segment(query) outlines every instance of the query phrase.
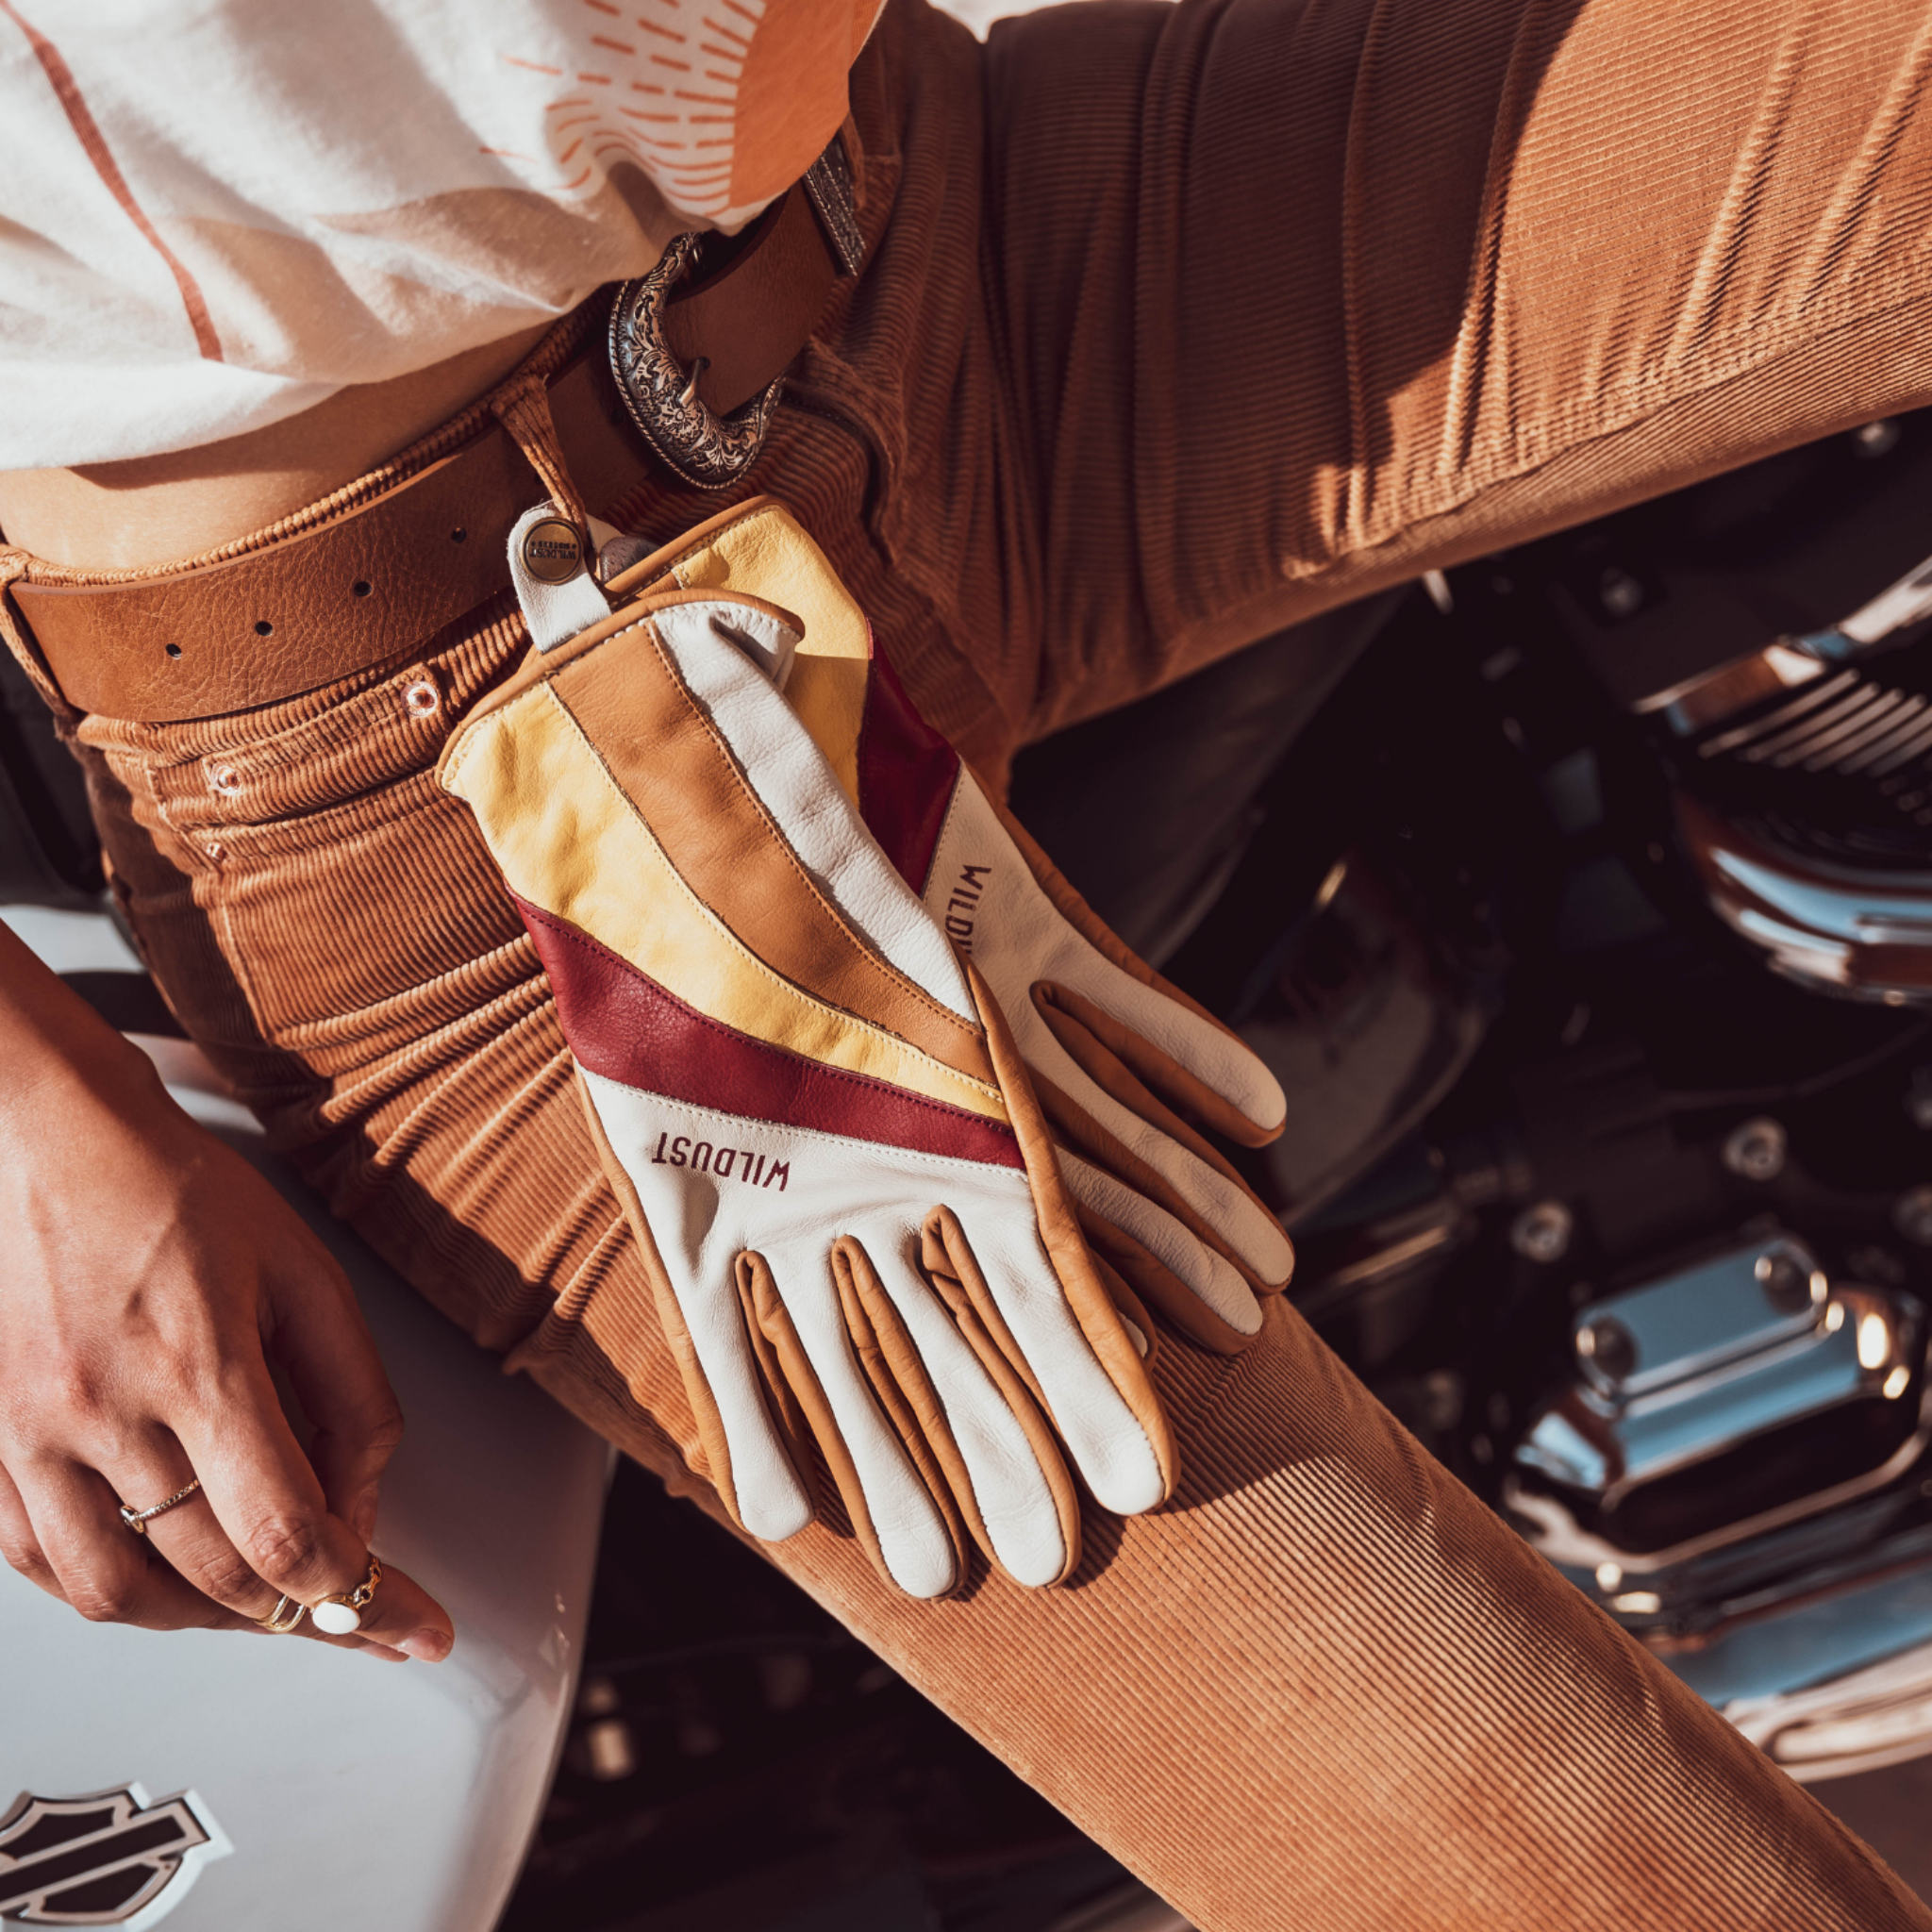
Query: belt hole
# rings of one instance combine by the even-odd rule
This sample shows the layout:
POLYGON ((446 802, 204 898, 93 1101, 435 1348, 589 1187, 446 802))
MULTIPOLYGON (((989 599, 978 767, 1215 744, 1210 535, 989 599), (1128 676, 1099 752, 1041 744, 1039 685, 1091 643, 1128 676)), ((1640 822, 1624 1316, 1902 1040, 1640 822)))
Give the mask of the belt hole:
POLYGON ((178 643, 171 642, 164 646, 165 653, 172 658, 179 658, 182 655, 182 648, 178 643))
POLYGON ((366 580, 357 580, 352 586, 352 592, 357 598, 368 597, 372 591, 372 584, 366 580))
POLYGON ((463 543, 467 538, 467 529, 462 527, 458 527, 452 530, 450 534, 450 541, 455 543, 463 543))
POLYGON ((415 680, 405 689, 404 701, 410 713, 418 717, 428 717, 440 708, 441 695, 438 687, 431 679, 425 677, 415 680))
POLYGON ((257 635, 263 637, 271 635, 275 627, 271 621, 264 619, 256 622, 254 628, 257 635))

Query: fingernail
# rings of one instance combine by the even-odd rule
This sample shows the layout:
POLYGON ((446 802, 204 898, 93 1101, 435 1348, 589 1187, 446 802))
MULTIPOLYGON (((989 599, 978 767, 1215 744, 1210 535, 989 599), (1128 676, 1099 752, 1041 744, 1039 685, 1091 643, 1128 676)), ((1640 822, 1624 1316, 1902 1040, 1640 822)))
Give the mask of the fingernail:
POLYGON ((400 1641, 395 1646, 416 1659, 433 1663, 442 1661, 452 1648, 453 1639, 445 1632, 426 1627, 413 1632, 400 1641))

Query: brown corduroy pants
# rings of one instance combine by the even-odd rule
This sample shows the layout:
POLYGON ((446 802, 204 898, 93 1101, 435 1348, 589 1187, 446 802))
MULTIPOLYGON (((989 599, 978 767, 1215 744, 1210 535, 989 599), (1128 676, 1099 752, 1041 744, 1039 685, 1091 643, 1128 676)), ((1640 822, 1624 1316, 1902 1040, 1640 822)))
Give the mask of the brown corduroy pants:
MULTIPOLYGON (((1096 0, 999 27, 986 49, 916 0, 894 0, 853 78, 874 258, 805 353, 753 488, 784 497, 829 551, 929 715, 992 770, 1025 738, 1138 695, 1257 637, 1379 587, 1932 396, 1932 13, 1893 0, 1096 0)), ((982 1574, 957 1601, 918 1605, 888 1590, 836 1519, 769 1553, 776 1563, 1208 1932, 1932 1927, 1884 1867, 1444 1475, 1280 1302, 1257 1347, 1229 1360, 1167 1340, 1158 1378, 1182 1442, 1186 1479, 1171 1507, 1125 1524, 1095 1516, 1074 1584, 1034 1594, 982 1574)), ((379 670, 246 716, 163 726, 75 718, 122 903, 180 1016, 335 1207, 461 1327, 669 1480, 706 1500, 691 1418, 623 1219, 588 1141, 545 978, 466 812, 430 775, 449 728, 522 655, 522 626, 507 595, 379 670)), ((616 520, 662 540, 722 506, 665 490, 619 507, 616 520)), ((399 484, 406 458, 334 507, 399 484)))

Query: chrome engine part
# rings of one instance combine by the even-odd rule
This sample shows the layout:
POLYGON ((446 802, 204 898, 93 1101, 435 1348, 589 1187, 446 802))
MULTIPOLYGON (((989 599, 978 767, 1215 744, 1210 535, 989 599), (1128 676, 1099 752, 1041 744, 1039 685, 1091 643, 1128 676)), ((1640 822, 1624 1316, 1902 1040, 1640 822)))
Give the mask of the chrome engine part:
POLYGON ((1597 1588, 1613 1609, 1634 1618, 1665 1615, 1687 1565, 1886 1489, 1918 1462, 1932 1434, 1923 1308, 1910 1294, 1831 1280, 1806 1244, 1782 1230, 1769 1230, 1579 1308, 1570 1329, 1575 1370, 1533 1413, 1511 1451, 1503 1497, 1550 1559, 1597 1588))
POLYGON ((1227 903, 1265 901, 1268 879, 1296 881, 1299 909, 1267 935, 1216 914, 1169 970, 1239 1024, 1299 1096, 1376 1093, 1373 1123, 1298 1098, 1286 1158, 1257 1157, 1247 1171, 1296 1236, 1295 1304, 1397 1414, 1549 1560, 1800 1777, 1828 1777, 1932 1751, 1932 575, 1921 506, 1932 489, 1932 419, 1920 415, 1837 439, 1591 526, 1444 574, 1350 676, 1274 797, 1227 903), (1364 900, 1317 889, 1338 850, 1364 900))
POLYGON ((1631 710, 1662 725, 1679 749, 1675 811, 1677 839, 1717 915, 1747 943, 1762 949, 1774 970, 1819 991, 1892 1005, 1932 1003, 1932 663, 1913 648, 1932 615, 1932 558, 1915 565, 1848 617, 1801 636, 1784 636, 1635 701, 1631 710))
POLYGON ((1719 1707, 1733 1724, 1800 1782, 1815 1782, 1881 1769, 1924 1755, 1932 1727, 1932 1642, 1817 1685, 1791 1691, 1734 1699, 1719 1707))
POLYGON ((1736 933, 1764 950, 1775 971, 1821 990, 1894 1006, 1932 1002, 1932 874, 1860 871, 1781 845, 1747 825, 1726 821, 1687 795, 1678 801, 1678 835, 1706 886, 1713 909, 1736 933))

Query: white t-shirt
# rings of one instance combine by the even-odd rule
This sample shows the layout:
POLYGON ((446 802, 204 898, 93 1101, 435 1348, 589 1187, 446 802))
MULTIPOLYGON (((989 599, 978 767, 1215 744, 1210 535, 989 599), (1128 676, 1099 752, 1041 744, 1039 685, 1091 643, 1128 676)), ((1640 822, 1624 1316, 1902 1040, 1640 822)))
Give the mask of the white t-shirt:
POLYGON ((708 225, 736 229, 805 172, 845 117, 847 71, 872 26, 880 0, 0 0, 0 470, 64 466, 168 452, 227 437, 305 410, 343 386, 394 377, 563 314, 603 283, 644 272, 676 231, 708 225))

